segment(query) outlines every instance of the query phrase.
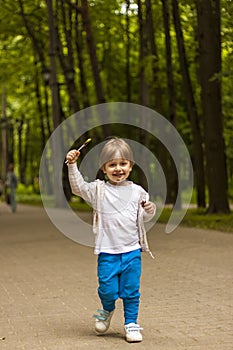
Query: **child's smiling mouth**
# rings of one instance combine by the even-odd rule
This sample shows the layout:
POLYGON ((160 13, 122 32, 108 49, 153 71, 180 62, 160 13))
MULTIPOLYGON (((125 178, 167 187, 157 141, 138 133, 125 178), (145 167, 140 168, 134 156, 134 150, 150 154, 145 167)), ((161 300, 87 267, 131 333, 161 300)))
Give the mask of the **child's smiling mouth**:
POLYGON ((117 177, 121 177, 125 175, 125 173, 113 173, 113 176, 117 177))

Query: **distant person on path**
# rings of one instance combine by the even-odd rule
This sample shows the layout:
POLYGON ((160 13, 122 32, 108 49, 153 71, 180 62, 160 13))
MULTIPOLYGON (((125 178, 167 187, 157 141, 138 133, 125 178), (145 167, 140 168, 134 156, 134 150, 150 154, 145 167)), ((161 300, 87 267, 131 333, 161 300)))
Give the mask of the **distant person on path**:
POLYGON ((126 338, 127 342, 142 342, 141 328, 137 322, 140 298, 141 251, 150 251, 148 246, 144 221, 149 221, 155 215, 156 207, 149 199, 149 194, 140 186, 127 180, 134 165, 132 150, 124 140, 119 138, 112 138, 106 142, 102 150, 99 161, 101 169, 107 178, 106 182, 99 179, 89 183, 84 180, 76 165, 80 152, 74 149, 68 152, 66 158, 68 162, 68 174, 72 192, 81 197, 91 205, 94 211, 93 224, 93 230, 95 234, 95 245, 94 252, 98 257, 98 293, 102 306, 97 312, 95 324, 95 329, 98 334, 103 334, 108 330, 115 307, 115 303, 118 298, 123 299, 126 338))
POLYGON ((16 211, 16 194, 17 182, 18 184, 17 178, 14 172, 14 164, 12 163, 10 163, 8 167, 8 170, 6 178, 7 194, 7 201, 8 203, 11 207, 12 212, 15 213, 16 211))

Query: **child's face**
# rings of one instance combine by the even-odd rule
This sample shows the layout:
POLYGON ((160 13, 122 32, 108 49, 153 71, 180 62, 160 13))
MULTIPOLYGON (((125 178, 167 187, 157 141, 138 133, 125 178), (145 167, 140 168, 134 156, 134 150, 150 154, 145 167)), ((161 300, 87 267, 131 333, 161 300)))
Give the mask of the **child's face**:
POLYGON ((119 184, 123 184, 124 181, 128 178, 132 168, 131 162, 128 160, 120 158, 116 158, 111 160, 104 164, 103 168, 103 172, 107 175, 108 178, 110 183, 114 185, 119 184))

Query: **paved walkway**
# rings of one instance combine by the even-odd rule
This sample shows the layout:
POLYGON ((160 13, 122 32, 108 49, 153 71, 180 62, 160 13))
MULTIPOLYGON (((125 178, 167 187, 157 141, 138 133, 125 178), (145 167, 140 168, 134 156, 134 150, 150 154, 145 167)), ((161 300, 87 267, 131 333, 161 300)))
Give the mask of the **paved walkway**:
POLYGON ((123 321, 123 313, 121 301, 117 301, 117 309, 112 321, 111 328, 105 336, 96 336, 93 327, 94 320, 91 316, 98 306, 96 270, 96 259, 91 248, 81 246, 62 235, 52 224, 43 209, 19 205, 17 214, 12 214, 7 206, 1 202, 0 207, 0 264, 1 268, 0 289, 0 350, 54 350, 113 349, 174 350, 233 350, 233 235, 196 229, 179 228, 171 235, 165 235, 163 225, 156 225, 149 234, 151 246, 156 255, 156 260, 152 260, 148 255, 143 254, 143 273, 141 294, 140 323, 143 328, 144 339, 142 343, 129 344, 124 340, 123 321))

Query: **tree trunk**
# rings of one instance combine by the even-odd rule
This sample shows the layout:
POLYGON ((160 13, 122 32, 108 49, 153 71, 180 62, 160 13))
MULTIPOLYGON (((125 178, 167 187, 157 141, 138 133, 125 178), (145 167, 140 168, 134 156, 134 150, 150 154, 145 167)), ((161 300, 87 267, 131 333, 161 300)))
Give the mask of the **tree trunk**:
POLYGON ((57 80, 57 66, 58 50, 59 44, 57 40, 54 18, 53 1, 51 0, 46 0, 48 17, 49 35, 49 40, 50 72, 50 82, 52 98, 52 116, 54 129, 58 128, 57 129, 57 133, 59 133, 59 138, 60 142, 52 142, 52 151, 54 186, 54 203, 55 207, 62 208, 68 204, 64 200, 63 194, 61 189, 60 176, 58 168, 59 164, 56 159, 56 154, 62 155, 63 151, 63 137, 62 133, 61 128, 58 127, 62 121, 62 112, 61 108, 60 97, 59 84, 57 80))
MULTIPOLYGON (((106 102, 104 95, 104 93, 101 79, 100 74, 98 61, 94 37, 92 31, 91 22, 89 12, 88 1, 86 0, 81 0, 81 5, 82 5, 80 10, 81 12, 83 23, 84 28, 86 33, 87 47, 88 47, 91 64, 94 79, 95 87, 96 94, 98 103, 101 104, 106 102)), ((102 127, 103 133, 105 138, 111 135, 111 129, 110 124, 103 124, 102 127)), ((106 116, 107 114, 107 110, 105 114, 106 116)))
POLYGON ((224 212, 229 214, 229 206, 227 194, 227 177, 226 164, 225 147, 223 135, 221 95, 221 82, 220 78, 221 70, 221 40, 220 17, 220 0, 196 0, 198 27, 198 36, 200 55, 200 76, 201 92, 202 108, 204 124, 205 141, 206 163, 207 182, 209 193, 209 203, 208 212, 213 213, 224 212))
MULTIPOLYGON (((22 182, 26 184, 26 172, 29 161, 28 163, 28 157, 30 146, 30 121, 28 120, 26 120, 25 125, 25 140, 24 145, 23 160, 22 175, 22 182)), ((32 174, 35 176, 34 174, 36 173, 32 174)))
POLYGON ((6 111, 7 105, 7 101, 6 90, 5 85, 3 85, 2 94, 2 118, 0 119, 1 123, 1 178, 3 187, 3 191, 4 199, 6 199, 6 188, 5 184, 7 172, 8 158, 8 151, 7 132, 7 115, 6 111))
POLYGON ((130 0, 127 0, 126 3, 126 69, 126 90, 127 102, 131 102, 131 84, 130 65, 130 17, 129 13, 130 5, 130 0))
POLYGON ((176 113, 175 102, 176 98, 175 96, 174 79, 173 74, 172 53, 171 46, 170 25, 170 16, 169 11, 168 0, 160 0, 162 1, 163 9, 163 17, 165 34, 166 56, 166 71, 167 75, 168 97, 168 109, 169 121, 174 125, 176 125, 176 113))
POLYGON ((64 52, 64 45, 61 40, 59 33, 58 22, 56 16, 56 21, 57 25, 55 27, 56 29, 57 41, 59 45, 59 56, 60 62, 65 80, 70 102, 70 110, 74 113, 80 110, 80 106, 78 96, 78 91, 77 86, 75 82, 74 75, 75 70, 74 69, 74 58, 72 40, 72 19, 70 11, 71 5, 67 10, 66 4, 62 1, 60 1, 61 13, 62 22, 63 26, 63 32, 65 36, 66 42, 67 53, 67 57, 65 57, 64 52))
POLYGON ((43 152, 46 142, 45 126, 44 124, 43 111, 41 99, 40 89, 39 84, 39 79, 37 67, 35 61, 35 91, 37 106, 38 110, 38 114, 40 122, 41 140, 41 151, 43 152))
POLYGON ((48 16, 49 36, 49 45, 50 67, 50 82, 52 97, 52 113, 53 123, 54 129, 58 127, 62 121, 60 98, 59 85, 57 79, 57 61, 59 42, 58 44, 57 38, 54 20, 53 8, 52 4, 52 0, 46 0, 48 16))
POLYGON ((146 81, 145 74, 145 61, 146 57, 148 54, 148 46, 146 25, 145 21, 143 17, 143 13, 142 4, 141 0, 138 0, 138 13, 139 35, 139 90, 139 98, 140 104, 145 106, 149 106, 149 87, 146 81))
POLYGON ((25 120, 25 116, 21 116, 23 117, 18 121, 18 126, 17 130, 18 136, 18 148, 17 146, 18 151, 18 155, 19 173, 19 180, 22 184, 26 184, 26 169, 28 162, 29 137, 30 133, 29 132, 29 121, 25 120))
MULTIPOLYGON (((162 2, 163 14, 163 18, 165 34, 166 56, 166 70, 167 76, 168 98, 168 120, 176 127, 176 113, 175 100, 176 102, 174 83, 173 71, 172 56, 171 44, 170 29, 170 18, 168 2, 167 0, 161 0, 162 2)), ((176 209, 180 209, 181 203, 181 199, 177 197, 178 189, 178 177, 176 169, 173 161, 171 161, 171 157, 169 156, 165 165, 165 172, 167 175, 167 198, 166 203, 175 203, 177 198, 177 204, 176 209)), ((177 168, 179 172, 179 164, 176 164, 177 168)), ((176 145, 173 146, 176 147, 176 145)))
POLYGON ((22 132, 23 134, 24 117, 22 117, 18 122, 17 135, 18 133, 18 152, 19 170, 19 176, 20 182, 25 183, 23 179, 23 145, 22 141, 23 137, 22 132))
MULTIPOLYGON (((147 30, 145 18, 145 12, 143 6, 143 2, 140 0, 138 0, 138 15, 139 37, 139 100, 141 105, 146 106, 150 106, 150 95, 148 82, 146 81, 145 70, 145 65, 146 59, 148 55, 148 45, 147 30)), ((140 120, 141 126, 139 133, 139 142, 149 149, 150 143, 150 135, 145 129, 145 125, 147 130, 151 129, 150 128, 150 118, 147 117, 147 115, 142 115, 140 120), (147 123, 147 125, 144 124, 147 123)), ((145 176, 141 176, 140 171, 139 172, 140 183, 143 188, 147 188, 148 185, 145 176)), ((142 169, 146 168, 147 162, 142 152, 140 159, 140 164, 142 169)), ((144 108, 143 113, 147 114, 148 112, 144 108)))
POLYGON ((153 11, 152 7, 151 0, 146 0, 145 5, 146 3, 146 18, 148 33, 148 39, 150 47, 151 54, 153 55, 153 61, 152 72, 153 76, 152 91, 152 96, 154 96, 154 98, 152 102, 151 100, 151 104, 156 106, 155 107, 156 111, 162 114, 163 114, 163 110, 162 97, 163 95, 158 76, 159 70, 159 62, 158 53, 155 40, 155 33, 153 19, 153 11))
POLYGON ((188 114, 191 126, 193 143, 193 148, 194 166, 196 178, 197 196, 197 201, 198 207, 206 207, 205 196, 205 184, 204 165, 202 143, 202 137, 200 129, 196 105, 190 76, 188 66, 186 55, 183 33, 181 25, 178 3, 177 0, 172 0, 173 16, 179 55, 180 64, 182 75, 185 95, 187 104, 188 114))
POLYGON ((81 23, 79 21, 78 0, 76 0, 76 4, 75 23, 75 43, 77 52, 78 60, 79 73, 80 77, 81 93, 82 95, 83 107, 86 108, 90 105, 89 96, 86 78, 84 67, 83 48, 83 44, 82 27, 81 23))
POLYGON ((93 74, 95 85, 95 87, 97 98, 98 103, 105 103, 105 99, 100 75, 98 62, 95 43, 94 38, 92 31, 90 18, 89 14, 88 1, 86 0, 81 0, 81 6, 82 4, 81 12, 84 28, 86 32, 86 37, 87 43, 93 74))
MULTIPOLYGON (((143 9, 141 0, 138 0, 138 15, 139 37, 139 100, 141 105, 145 106, 149 106, 149 86, 146 80, 145 71, 145 61, 148 54, 148 47, 147 32, 146 23, 143 14, 143 9)), ((141 119, 141 123, 142 127, 139 133, 140 141, 143 145, 149 148, 149 135, 143 128, 147 119, 149 122, 149 118, 144 119, 142 115, 141 119)), ((149 129, 149 125, 147 125, 147 129, 149 129)))

